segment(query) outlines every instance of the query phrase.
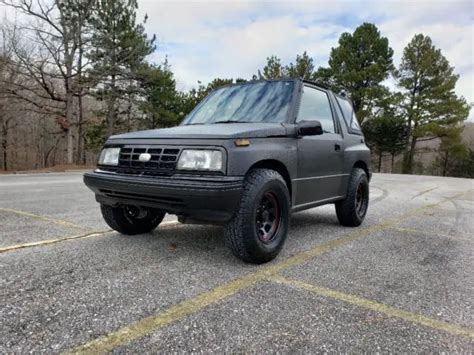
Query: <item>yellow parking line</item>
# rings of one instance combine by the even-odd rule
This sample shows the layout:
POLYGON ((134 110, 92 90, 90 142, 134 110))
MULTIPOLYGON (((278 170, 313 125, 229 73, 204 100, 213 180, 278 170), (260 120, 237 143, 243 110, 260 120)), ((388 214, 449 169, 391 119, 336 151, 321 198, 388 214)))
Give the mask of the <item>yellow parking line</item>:
POLYGON ((89 228, 85 227, 64 220, 48 217, 35 214, 23 211, 7 208, 0 208, 0 211, 12 213, 24 216, 30 217, 35 219, 49 222, 54 224, 72 228, 82 229, 85 230, 89 228))
POLYGON ((261 267, 256 271, 236 279, 169 308, 161 313, 144 318, 91 341, 69 351, 66 353, 82 353, 93 354, 110 352, 116 348, 146 336, 168 325, 195 313, 256 283, 276 274, 285 269, 302 264, 321 254, 328 252, 374 233, 385 230, 404 220, 441 204, 450 199, 456 198, 469 192, 469 190, 438 202, 414 209, 396 218, 390 219, 383 223, 354 231, 347 236, 315 247, 280 262, 261 267))
POLYGON ((291 279, 276 275, 272 275, 268 280, 295 288, 305 290, 327 298, 331 298, 371 310, 393 317, 398 318, 435 329, 445 331, 454 335, 465 336, 474 339, 474 329, 434 319, 421 315, 403 310, 381 303, 373 301, 350 294, 343 293, 335 290, 306 283, 302 281, 291 279))
POLYGON ((422 191, 413 196, 411 199, 412 200, 425 194, 434 190, 438 188, 438 186, 433 187, 422 191))
POLYGON ((61 242, 74 240, 81 239, 85 239, 94 237, 102 235, 106 233, 111 232, 111 230, 107 230, 105 231, 93 232, 85 234, 66 237, 54 239, 40 241, 28 243, 21 244, 0 248, 0 253, 2 253, 22 249, 27 248, 47 245, 54 244, 61 242))
MULTIPOLYGON (((40 241, 28 243, 21 244, 5 247, 0 248, 0 253, 8 252, 26 248, 42 246, 47 245, 54 244, 66 241, 81 239, 85 239, 103 235, 110 232, 113 232, 113 230, 106 230, 104 231, 92 232, 84 234, 54 239, 40 241)), ((160 223, 160 227, 171 227, 179 225, 179 222, 175 221, 169 221, 160 223)))
MULTIPOLYGON (((232 295, 270 276, 290 267, 300 265, 314 257, 326 252, 330 251, 364 237, 372 233, 384 230, 412 215, 413 211, 410 213, 384 223, 357 230, 351 233, 346 237, 329 242, 298 254, 280 262, 262 267, 259 270, 217 287, 210 291, 201 294, 193 298, 173 306, 162 313, 144 318, 120 329, 91 341, 70 351, 73 353, 88 353, 92 354, 109 352, 117 347, 141 338, 189 315, 195 313, 216 302, 232 295)), ((428 207, 415 210, 419 213, 432 206, 430 204, 428 207)))
POLYGON ((343 245, 362 237, 362 233, 357 233, 356 235, 330 242, 290 258, 279 263, 263 267, 257 271, 244 276, 223 285, 219 286, 208 292, 203 293, 195 297, 180 303, 166 310, 162 313, 144 318, 107 335, 103 336, 75 349, 71 350, 72 353, 87 353, 92 354, 109 352, 117 347, 128 343, 134 340, 139 339, 176 321, 199 311, 212 304, 230 296, 286 268, 300 264, 315 256, 343 245))
POLYGON ((441 234, 437 232, 425 230, 421 230, 409 228, 395 227, 390 228, 399 231, 414 234, 424 234, 436 237, 451 238, 449 239, 459 240, 470 241, 474 241, 474 238, 470 238, 469 236, 465 235, 455 235, 441 234))

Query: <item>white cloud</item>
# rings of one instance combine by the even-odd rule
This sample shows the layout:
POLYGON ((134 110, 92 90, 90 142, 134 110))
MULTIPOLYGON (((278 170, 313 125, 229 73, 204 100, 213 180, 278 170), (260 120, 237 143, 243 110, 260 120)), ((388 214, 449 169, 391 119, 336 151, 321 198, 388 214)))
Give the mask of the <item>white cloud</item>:
MULTIPOLYGON (((391 45, 395 52, 394 59, 398 65, 404 47, 416 33, 423 33, 430 36, 460 75, 456 91, 470 102, 474 102, 473 83, 473 35, 472 14, 473 6, 471 1, 441 1, 437 0, 397 1, 280 1, 276 2, 262 1, 163 1, 139 0, 141 14, 148 13, 147 31, 158 36, 158 49, 154 57, 157 62, 168 56, 181 88, 185 89, 196 85, 197 81, 207 82, 216 77, 239 77, 248 78, 264 65, 266 56, 277 54, 285 64, 294 59, 295 55, 306 50, 315 59, 316 65, 325 65, 331 48, 337 45, 338 38, 343 31, 352 31, 364 21, 376 23, 383 35, 388 37, 391 45)), ((474 119, 474 111, 470 118, 474 119)))

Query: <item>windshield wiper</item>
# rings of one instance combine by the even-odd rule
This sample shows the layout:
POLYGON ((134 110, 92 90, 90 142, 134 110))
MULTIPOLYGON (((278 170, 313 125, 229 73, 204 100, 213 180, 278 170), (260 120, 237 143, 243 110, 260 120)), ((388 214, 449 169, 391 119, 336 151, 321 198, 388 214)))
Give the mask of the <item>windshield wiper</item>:
POLYGON ((225 124, 230 123, 255 123, 251 121, 247 121, 231 120, 224 120, 222 121, 218 121, 212 122, 212 124, 225 123, 225 124))

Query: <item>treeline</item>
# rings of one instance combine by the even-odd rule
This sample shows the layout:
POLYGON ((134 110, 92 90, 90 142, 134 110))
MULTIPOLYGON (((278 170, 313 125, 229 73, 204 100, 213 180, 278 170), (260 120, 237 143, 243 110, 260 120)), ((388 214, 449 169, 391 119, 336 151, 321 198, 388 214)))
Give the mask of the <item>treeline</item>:
POLYGON ((364 132, 367 142, 376 158, 375 165, 376 170, 380 171, 383 156, 389 155, 391 159, 391 171, 394 171, 395 158, 401 155, 399 171, 404 173, 423 172, 416 168, 415 156, 419 146, 425 142, 437 140, 435 148, 437 154, 427 172, 442 175, 474 177, 474 149, 462 141, 461 134, 470 108, 463 97, 458 97, 455 93, 455 86, 459 76, 454 73, 454 69, 428 36, 417 33, 404 49, 401 63, 397 69, 393 63, 393 51, 387 38, 383 37, 375 25, 364 23, 352 33, 344 33, 340 36, 337 47, 332 48, 327 66, 316 69, 313 60, 306 52, 297 56, 295 62, 283 66, 279 57, 273 56, 267 58, 267 64, 257 75, 265 78, 300 77, 326 85, 336 92, 348 95, 353 101, 355 112, 364 132), (394 79, 397 89, 391 91, 385 84, 389 78, 394 79))
POLYGON ((417 34, 404 50, 402 61, 398 69, 393 66, 393 52, 388 42, 373 24, 362 24, 352 33, 342 34, 336 47, 331 50, 328 66, 318 68, 306 52, 296 56, 295 62, 283 64, 277 56, 269 57, 265 66, 249 79, 217 79, 186 92, 177 90, 172 68, 167 61, 158 65, 150 62, 149 57, 155 49, 155 37, 147 35, 144 29, 145 19, 137 19, 137 0, 53 0, 47 3, 41 0, 0 0, 0 4, 16 11, 21 21, 2 20, 0 36, 0 158, 2 170, 14 170, 40 168, 60 164, 94 164, 98 150, 106 138, 113 133, 177 125, 211 89, 230 83, 249 80, 300 77, 318 82, 351 97, 368 142, 377 158, 375 162, 379 170, 384 157, 390 156, 392 168, 399 162, 400 170, 406 173, 418 172, 416 159, 420 144, 429 141, 437 142, 434 148, 436 155, 431 164, 431 173, 458 176, 474 176, 474 152, 461 138, 463 123, 469 113, 469 105, 454 92, 458 77, 439 49, 435 48, 428 36, 417 34), (385 82, 392 76, 398 88, 390 91, 385 82))

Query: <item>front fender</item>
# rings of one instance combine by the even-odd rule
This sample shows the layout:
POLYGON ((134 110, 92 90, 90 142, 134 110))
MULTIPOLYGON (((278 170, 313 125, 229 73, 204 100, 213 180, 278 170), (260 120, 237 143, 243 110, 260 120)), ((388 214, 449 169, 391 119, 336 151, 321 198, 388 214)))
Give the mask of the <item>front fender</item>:
POLYGON ((291 179, 295 178, 297 167, 297 150, 294 138, 279 137, 275 138, 268 138, 250 139, 250 146, 240 147, 235 146, 231 147, 227 147, 228 157, 228 175, 235 176, 244 176, 250 167, 259 162, 265 160, 275 160, 283 164, 287 169, 291 179))

